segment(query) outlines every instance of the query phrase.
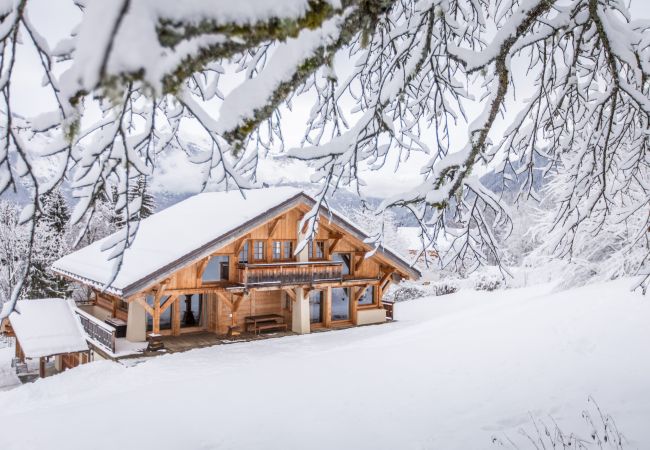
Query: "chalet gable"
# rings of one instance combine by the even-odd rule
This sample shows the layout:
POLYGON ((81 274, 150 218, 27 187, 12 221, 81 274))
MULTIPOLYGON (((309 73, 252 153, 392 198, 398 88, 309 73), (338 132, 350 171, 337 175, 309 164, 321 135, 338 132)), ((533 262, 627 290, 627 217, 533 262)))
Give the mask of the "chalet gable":
MULTIPOLYGON (((106 292, 123 298, 150 288, 160 283, 174 273, 193 265, 205 265, 210 256, 221 251, 238 255, 245 240, 258 238, 269 240, 282 235, 288 227, 296 229, 298 218, 310 210, 315 203, 314 199, 300 190, 288 186, 247 191, 245 200, 238 191, 199 194, 166 209, 142 221, 132 247, 126 250, 120 272, 106 292)), ((114 261, 109 261, 107 252, 102 252, 102 244, 113 237, 109 237, 58 260, 53 266, 54 271, 64 276, 101 289, 105 288, 113 272, 114 261)), ((346 248, 361 254, 373 249, 364 242, 368 235, 340 213, 321 207, 317 239, 326 239, 331 249, 346 248)), ((378 262, 403 278, 417 278, 421 274, 395 253, 385 248, 379 248, 373 256, 378 262)))

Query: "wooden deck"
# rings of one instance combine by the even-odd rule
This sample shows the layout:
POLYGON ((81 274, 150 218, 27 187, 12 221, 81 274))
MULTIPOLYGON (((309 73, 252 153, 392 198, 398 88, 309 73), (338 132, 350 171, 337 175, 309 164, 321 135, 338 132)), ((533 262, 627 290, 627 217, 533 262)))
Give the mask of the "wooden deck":
POLYGON ((251 333, 242 333, 241 335, 229 337, 224 335, 219 335, 209 332, 204 332, 190 333, 178 336, 167 336, 161 337, 165 348, 168 353, 182 352, 196 348, 201 348, 215 345, 230 344, 238 342, 243 342, 261 340, 282 337, 296 334, 290 331, 273 332, 257 334, 251 333))

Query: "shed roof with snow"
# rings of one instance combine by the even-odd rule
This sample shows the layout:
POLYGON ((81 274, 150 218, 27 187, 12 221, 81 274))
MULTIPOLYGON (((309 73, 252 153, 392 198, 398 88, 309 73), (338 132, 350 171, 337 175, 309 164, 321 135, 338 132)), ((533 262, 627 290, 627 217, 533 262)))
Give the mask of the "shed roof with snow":
MULTIPOLYGON (((111 252, 104 250, 115 242, 119 232, 68 255, 55 262, 52 267, 55 272, 83 283, 96 286, 116 295, 125 297, 168 275, 180 266, 208 255, 215 249, 226 245, 267 220, 269 214, 276 214, 302 203, 314 206, 315 200, 301 190, 293 187, 275 187, 243 191, 213 192, 198 194, 165 209, 141 221, 136 235, 130 247, 124 251, 121 268, 112 282, 116 259, 110 259, 111 252)), ((321 207, 321 214, 361 240, 367 239, 368 235, 343 215, 325 207, 321 207)), ((415 279, 421 274, 395 252, 381 247, 378 252, 415 279)))
POLYGON ((80 352, 88 350, 84 332, 80 322, 74 311, 74 303, 70 300, 54 298, 46 299, 20 300, 16 303, 15 309, 9 316, 9 321, 17 339, 26 358, 37 358, 61 354, 80 352))

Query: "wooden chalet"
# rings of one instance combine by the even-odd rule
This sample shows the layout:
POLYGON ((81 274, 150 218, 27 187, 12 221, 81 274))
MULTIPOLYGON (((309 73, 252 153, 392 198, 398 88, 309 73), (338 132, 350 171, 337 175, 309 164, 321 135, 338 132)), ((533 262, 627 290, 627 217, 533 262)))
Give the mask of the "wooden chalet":
POLYGON ((94 345, 115 354, 115 339, 125 338, 131 342, 141 342, 152 336, 179 336, 188 333, 212 333, 216 335, 257 334, 266 331, 289 331, 302 334, 314 330, 386 322, 386 312, 382 304, 382 298, 390 284, 421 275, 402 258, 385 247, 369 254, 373 248, 364 242, 366 234, 337 211, 320 208, 316 234, 299 253, 294 252, 306 231, 299 229, 302 217, 315 206, 315 200, 300 190, 282 187, 247 191, 245 199, 240 192, 202 193, 168 208, 142 221, 132 245, 125 251, 120 272, 113 278, 115 261, 109 259, 110 251, 103 251, 119 239, 116 234, 64 257, 52 266, 56 273, 90 287, 93 293, 87 305, 81 307, 82 322, 94 345))

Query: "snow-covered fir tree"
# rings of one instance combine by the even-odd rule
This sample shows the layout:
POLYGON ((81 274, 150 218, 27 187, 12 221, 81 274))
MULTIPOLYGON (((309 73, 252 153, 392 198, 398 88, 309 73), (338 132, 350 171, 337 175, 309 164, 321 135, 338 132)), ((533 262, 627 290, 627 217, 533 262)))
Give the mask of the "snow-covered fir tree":
POLYGON ((29 281, 26 285, 27 289, 25 298, 64 298, 71 293, 71 283, 62 277, 52 273, 49 268, 52 263, 69 252, 70 248, 70 215, 66 199, 58 188, 41 197, 41 215, 36 225, 34 236, 34 240, 37 251, 33 252, 33 258, 29 273, 29 281))
POLYGON ((140 202, 140 206, 136 213, 136 220, 147 218, 155 212, 156 205, 154 197, 150 191, 149 184, 146 177, 141 175, 129 190, 128 197, 129 202, 139 200, 140 202))

